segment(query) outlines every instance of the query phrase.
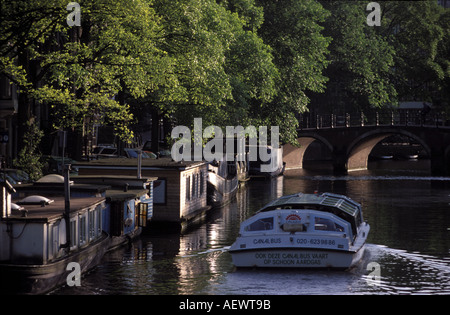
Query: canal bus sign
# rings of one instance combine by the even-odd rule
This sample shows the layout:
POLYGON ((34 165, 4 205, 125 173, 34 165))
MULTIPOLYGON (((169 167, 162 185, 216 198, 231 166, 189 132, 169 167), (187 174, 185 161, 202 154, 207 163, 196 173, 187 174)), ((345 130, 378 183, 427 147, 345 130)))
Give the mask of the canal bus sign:
POLYGON ((286 217, 285 221, 289 223, 300 223, 301 219, 301 217, 297 214, 290 214, 286 217))

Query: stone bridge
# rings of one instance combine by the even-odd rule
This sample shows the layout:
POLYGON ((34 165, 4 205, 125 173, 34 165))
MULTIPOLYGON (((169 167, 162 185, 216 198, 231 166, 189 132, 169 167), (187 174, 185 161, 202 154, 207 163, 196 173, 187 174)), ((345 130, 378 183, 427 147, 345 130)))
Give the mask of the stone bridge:
POLYGON ((367 169, 369 155, 374 147, 385 138, 394 135, 401 135, 409 137, 419 143, 428 154, 430 160, 432 175, 450 175, 450 127, 443 123, 442 119, 431 122, 419 121, 404 116, 402 121, 393 117, 388 123, 382 124, 377 116, 372 124, 367 124, 367 117, 362 117, 358 124, 351 124, 347 116, 340 127, 336 122, 336 118, 332 116, 325 125, 322 119, 318 117, 314 127, 307 126, 298 131, 298 147, 289 144, 284 146, 283 159, 286 164, 286 169, 303 168, 303 157, 309 145, 314 141, 319 141, 330 150, 334 172, 338 174, 345 174, 350 171, 367 169))

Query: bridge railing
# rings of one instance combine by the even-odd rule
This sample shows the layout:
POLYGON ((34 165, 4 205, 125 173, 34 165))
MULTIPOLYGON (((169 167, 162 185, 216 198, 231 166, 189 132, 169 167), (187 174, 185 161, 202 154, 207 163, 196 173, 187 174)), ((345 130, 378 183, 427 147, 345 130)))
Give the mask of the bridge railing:
POLYGON ((301 114, 299 120, 299 129, 341 128, 367 126, 407 126, 440 127, 450 128, 450 117, 441 113, 425 114, 421 111, 409 110, 404 110, 402 111, 378 112, 369 113, 367 114, 363 112, 350 114, 348 113, 341 115, 332 114, 326 115, 317 115, 310 113, 301 114))

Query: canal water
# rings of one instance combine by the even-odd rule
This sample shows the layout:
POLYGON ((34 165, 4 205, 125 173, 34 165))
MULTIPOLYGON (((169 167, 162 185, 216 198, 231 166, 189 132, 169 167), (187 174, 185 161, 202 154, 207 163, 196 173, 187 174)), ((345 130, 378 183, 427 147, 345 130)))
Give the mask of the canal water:
POLYGON ((235 201, 221 209, 212 210, 206 222, 184 234, 162 233, 155 235, 143 235, 130 245, 106 254, 101 265, 82 277, 80 287, 61 287, 50 294, 70 294, 107 295, 111 294, 174 295, 272 295, 317 294, 450 294, 450 177, 433 177, 429 175, 427 161, 384 161, 370 164, 370 170, 351 173, 347 176, 333 176, 328 168, 316 167, 312 170, 286 171, 285 176, 268 181, 250 181, 240 188, 235 201), (265 204, 280 196, 299 192, 310 193, 315 191, 344 194, 361 203, 365 220, 370 224, 371 228, 364 256, 360 264, 351 270, 344 271, 284 270, 265 269, 235 270, 228 249, 237 236, 240 222, 249 217, 265 204))

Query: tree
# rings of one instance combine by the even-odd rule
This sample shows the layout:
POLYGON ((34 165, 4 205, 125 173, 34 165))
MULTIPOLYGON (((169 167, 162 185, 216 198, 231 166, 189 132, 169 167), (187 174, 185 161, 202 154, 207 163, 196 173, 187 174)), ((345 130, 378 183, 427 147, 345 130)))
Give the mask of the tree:
POLYGON ((41 66, 49 68, 47 74, 44 78, 46 83, 42 88, 37 88, 33 95, 36 99, 50 103, 58 115, 55 124, 55 128, 69 128, 81 130, 89 130, 88 125, 101 122, 113 125, 117 134, 124 140, 129 140, 133 135, 129 125, 133 120, 129 107, 120 94, 127 92, 134 97, 141 97, 159 86, 164 78, 164 72, 172 65, 165 53, 156 47, 157 34, 161 31, 158 17, 146 1, 137 1, 131 4, 127 1, 81 2, 83 15, 81 29, 68 29, 66 34, 59 35, 61 43, 58 48, 49 53, 40 54, 41 66))
MULTIPOLYGON (((394 59, 395 67, 392 72, 392 79, 401 100, 411 100, 432 101, 434 92, 445 78, 444 60, 439 61, 439 48, 444 46, 445 27, 439 21, 444 9, 439 6, 436 1, 430 0, 423 1, 391 1, 381 2, 383 15, 381 31, 395 51, 394 59)), ((448 55, 442 59, 448 59, 448 55)))
POLYGON ((435 101, 441 105, 444 111, 450 112, 450 45, 450 10, 442 10, 442 14, 440 15, 439 24, 443 31, 444 31, 444 35, 438 46, 437 58, 436 59, 438 63, 442 69, 444 74, 442 79, 437 81, 437 91, 436 95, 433 95, 435 101))
POLYGON ((322 1, 325 8, 332 13, 325 22, 325 34, 333 39, 329 47, 330 52, 329 59, 330 63, 325 72, 329 80, 326 91, 321 95, 315 95, 315 109, 327 113, 344 114, 345 112, 364 111, 372 109, 378 109, 392 105, 396 100, 396 91, 390 80, 390 72, 394 64, 394 51, 385 37, 377 33, 377 26, 368 26, 367 21, 367 13, 366 8, 368 1, 322 1))
POLYGON ((316 0, 303 1, 297 0, 257 0, 257 4, 263 7, 264 13, 264 21, 258 33, 265 43, 271 47, 274 58, 274 62, 279 72, 279 77, 276 82, 277 94, 273 101, 252 106, 251 115, 255 121, 262 125, 279 125, 282 136, 281 141, 285 142, 296 143, 298 122, 296 115, 306 111, 310 100, 306 92, 323 92, 327 78, 322 74, 328 63, 326 57, 328 53, 327 48, 330 42, 330 38, 323 35, 323 23, 329 14, 316 0))
POLYGON ((43 132, 39 128, 34 122, 33 118, 26 123, 25 127, 25 131, 23 140, 24 144, 17 157, 14 161, 14 165, 24 170, 29 175, 31 180, 38 180, 43 174, 42 170, 43 168, 43 163, 41 155, 39 151, 39 147, 41 140, 43 136, 43 132))
MULTIPOLYGON (((19 1, 3 6, 6 13, 1 23, 5 30, 0 39, 1 72, 7 75, 21 88, 21 95, 29 100, 49 104, 53 114, 53 128, 58 129, 68 129, 84 135, 94 123, 108 123, 114 126, 116 133, 124 140, 128 140, 133 136, 130 126, 133 119, 128 106, 121 95, 126 92, 135 97, 141 97, 167 83, 168 72, 172 69, 172 63, 165 52, 157 48, 156 42, 160 33, 159 18, 147 0, 125 1, 102 0, 104 1, 80 1, 81 11, 81 26, 69 26, 66 21, 66 17, 69 13, 66 9, 67 3, 63 1, 19 1)), ((26 113, 21 120, 25 121, 33 115, 26 113)), ((30 106, 22 102, 22 108, 30 106)))
POLYGON ((161 48, 177 61, 176 74, 179 88, 176 94, 171 93, 171 98, 167 97, 169 93, 165 92, 150 95, 149 103, 160 111, 170 115, 181 125, 192 126, 194 118, 202 117, 204 125, 214 125, 221 126, 241 124, 246 125, 250 122, 248 110, 251 102, 262 102, 270 100, 275 92, 274 78, 277 74, 277 70, 273 63, 269 46, 263 43, 255 31, 261 23, 261 10, 255 6, 253 0, 237 1, 221 1, 203 0, 185 1, 159 0, 154 2, 156 10, 162 18, 165 35, 161 48))
POLYGON ((40 129, 39 121, 35 121, 35 112, 39 111, 39 106, 30 94, 38 85, 44 72, 36 58, 37 51, 45 49, 44 45, 45 39, 53 32, 61 31, 59 20, 63 18, 61 7, 63 5, 62 1, 8 1, 0 0, 0 75, 6 76, 11 82, 17 85, 19 91, 18 104, 18 138, 22 141, 18 143, 20 152, 15 164, 26 168, 31 175, 35 177, 42 173, 38 145, 43 135, 40 129))

